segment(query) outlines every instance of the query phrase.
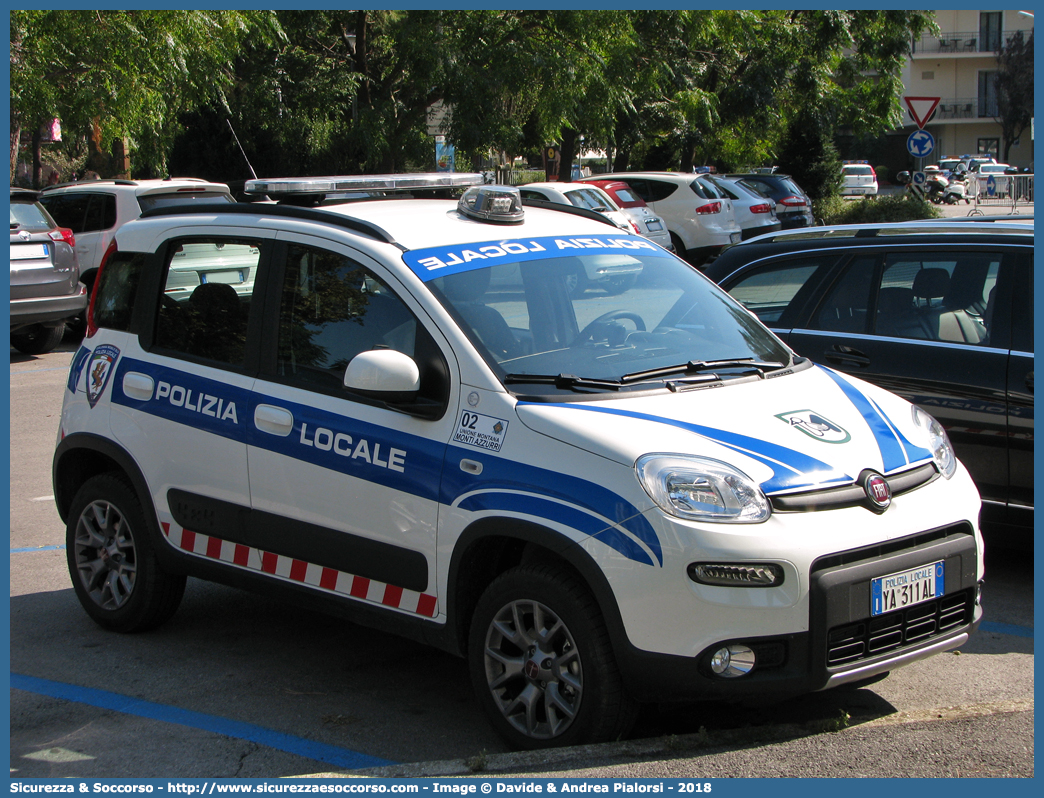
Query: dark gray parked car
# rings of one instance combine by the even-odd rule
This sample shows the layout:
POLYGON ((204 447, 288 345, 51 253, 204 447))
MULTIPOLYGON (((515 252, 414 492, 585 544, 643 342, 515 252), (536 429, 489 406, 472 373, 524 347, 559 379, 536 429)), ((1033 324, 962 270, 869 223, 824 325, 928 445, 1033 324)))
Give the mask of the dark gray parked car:
POLYGON ((85 287, 78 280, 79 270, 72 231, 58 226, 37 200, 37 193, 12 187, 10 197, 10 253, 11 273, 10 292, 11 345, 25 354, 42 354, 55 348, 63 337, 66 322, 84 310, 88 299, 85 287))
POLYGON ((971 473, 983 500, 982 524, 992 543, 1028 544, 1033 526, 1034 488, 1033 219, 965 218, 891 224, 820 227, 776 233, 730 247, 705 272, 797 352, 824 366, 862 378, 898 394, 932 414, 946 429, 959 457, 971 473))

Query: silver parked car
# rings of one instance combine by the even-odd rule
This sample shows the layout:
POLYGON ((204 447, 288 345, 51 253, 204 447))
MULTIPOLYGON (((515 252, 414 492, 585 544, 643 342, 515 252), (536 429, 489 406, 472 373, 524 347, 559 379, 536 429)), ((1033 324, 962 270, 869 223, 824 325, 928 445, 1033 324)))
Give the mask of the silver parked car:
POLYGON ((83 311, 88 299, 86 289, 78 280, 79 270, 72 230, 58 226, 37 200, 37 192, 11 187, 10 194, 10 294, 11 344, 24 354, 41 354, 51 351, 61 342, 67 321, 83 311))
POLYGON ((737 181, 717 176, 708 175, 707 179, 714 183, 720 190, 732 199, 733 210, 742 230, 743 240, 766 233, 774 232, 781 229, 781 223, 776 214, 774 201, 737 181))

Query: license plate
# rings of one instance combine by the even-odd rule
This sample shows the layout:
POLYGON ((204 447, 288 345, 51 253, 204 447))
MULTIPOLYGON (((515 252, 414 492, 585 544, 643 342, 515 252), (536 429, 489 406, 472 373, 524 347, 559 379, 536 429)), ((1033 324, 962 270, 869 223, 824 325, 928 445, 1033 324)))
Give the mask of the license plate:
POLYGON ((219 271, 202 273, 200 276, 200 283, 219 283, 234 284, 243 282, 243 272, 239 270, 232 270, 228 271, 219 271))
POLYGON ((23 260, 49 258, 47 244, 39 243, 41 244, 18 244, 11 247, 11 260, 23 260))
POLYGON ((945 561, 939 561, 909 570, 873 579, 871 583, 871 615, 876 616, 934 599, 944 594, 945 561))
POLYGON ((662 225, 659 221, 649 221, 646 222, 648 231, 659 231, 663 230, 662 225))
POLYGON ((730 243, 739 243, 742 237, 742 233, 730 233, 730 243))

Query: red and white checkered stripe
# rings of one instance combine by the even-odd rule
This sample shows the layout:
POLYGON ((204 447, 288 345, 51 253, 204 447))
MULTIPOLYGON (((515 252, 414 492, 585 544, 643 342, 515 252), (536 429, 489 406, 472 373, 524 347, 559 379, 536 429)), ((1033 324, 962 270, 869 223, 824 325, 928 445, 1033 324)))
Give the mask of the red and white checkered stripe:
POLYGON ((420 593, 360 576, 206 535, 182 528, 174 523, 162 522, 164 533, 172 545, 188 553, 219 561, 248 570, 260 572, 288 581, 303 584, 328 593, 332 593, 430 618, 435 617, 437 610, 437 597, 424 593, 420 593))

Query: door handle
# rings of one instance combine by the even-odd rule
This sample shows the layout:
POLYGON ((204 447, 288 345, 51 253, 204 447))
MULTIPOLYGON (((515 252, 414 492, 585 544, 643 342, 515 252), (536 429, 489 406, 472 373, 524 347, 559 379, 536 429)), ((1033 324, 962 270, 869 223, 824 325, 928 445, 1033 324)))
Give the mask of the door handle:
POLYGON ((135 372, 127 372, 124 377, 123 382, 123 390, 126 395, 134 399, 141 401, 147 401, 151 400, 153 396, 154 382, 153 378, 147 375, 135 372))
POLYGON ((858 350, 844 345, 835 345, 831 350, 827 350, 824 354, 825 359, 832 363, 845 365, 845 364, 862 367, 870 366, 870 358, 858 350))
POLYGON ((255 426, 261 431, 282 437, 287 437, 292 432, 294 420, 290 412, 282 408, 264 404, 260 404, 255 408, 254 419, 255 426))

